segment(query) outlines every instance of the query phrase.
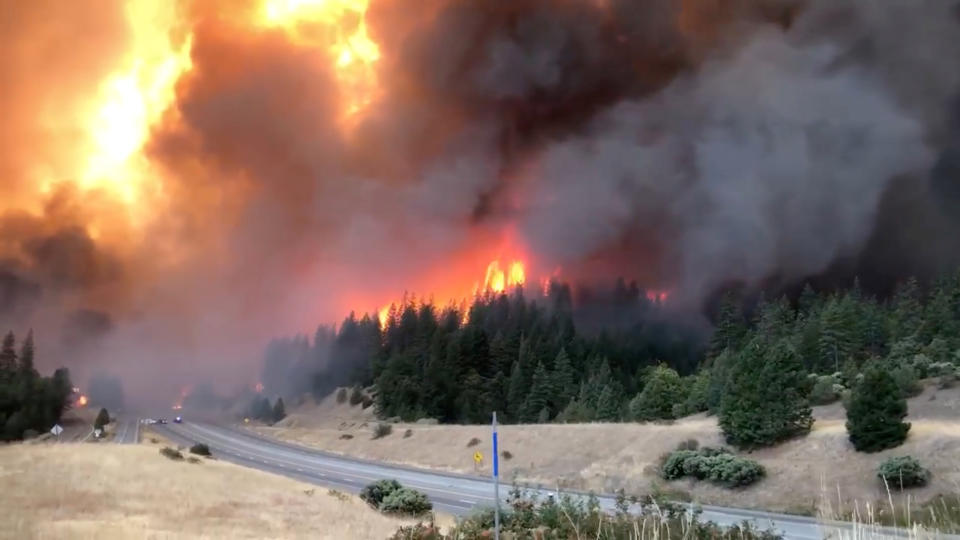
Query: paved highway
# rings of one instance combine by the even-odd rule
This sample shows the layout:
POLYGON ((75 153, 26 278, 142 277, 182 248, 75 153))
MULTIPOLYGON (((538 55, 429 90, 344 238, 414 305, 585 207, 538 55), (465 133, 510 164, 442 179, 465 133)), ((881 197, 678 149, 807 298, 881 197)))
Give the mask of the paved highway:
POLYGON ((114 442, 120 444, 137 444, 139 441, 140 419, 135 417, 121 417, 116 420, 114 436, 114 442))
MULTIPOLYGON (((198 442, 207 444, 216 457, 242 465, 280 474, 308 482, 337 488, 355 493, 370 482, 391 478, 427 494, 438 510, 462 516, 479 507, 493 506, 493 485, 491 479, 439 472, 349 458, 262 437, 244 430, 203 422, 188 422, 182 424, 152 425, 153 429, 177 444, 188 445, 198 442)), ((762 528, 771 527, 790 539, 808 540, 851 535, 850 525, 838 522, 825 524, 806 517, 702 505, 702 520, 715 522, 720 525, 731 525, 749 521, 762 528)), ((903 537, 902 531, 888 529, 871 534, 871 538, 903 537)), ((603 509, 614 510, 615 498, 602 495, 599 499, 603 509)), ((499 496, 505 502, 511 485, 501 485, 499 496)), ((556 493, 540 489, 541 498, 556 493)))

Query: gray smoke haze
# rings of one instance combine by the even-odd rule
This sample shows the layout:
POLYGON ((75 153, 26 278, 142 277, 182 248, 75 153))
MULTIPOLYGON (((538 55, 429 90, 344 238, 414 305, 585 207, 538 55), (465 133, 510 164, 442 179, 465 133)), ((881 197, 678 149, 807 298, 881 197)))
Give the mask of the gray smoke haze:
MULTIPOLYGON (((133 249, 118 250, 94 238, 83 226, 89 206, 63 203, 40 212, 6 211, 0 222, 0 309, 22 328, 25 319, 50 322, 69 362, 124 377, 127 400, 141 391, 169 397, 181 381, 197 377, 231 385, 256 380, 262 348, 271 336, 304 331, 342 318, 350 309, 369 310, 407 290, 425 294, 445 273, 481 273, 486 262, 472 250, 509 238, 531 257, 533 278, 561 267, 565 278, 612 282, 616 276, 639 279, 644 287, 672 290, 677 309, 697 313, 716 287, 732 280, 758 284, 773 276, 785 283, 834 272, 875 274, 878 286, 913 272, 924 276, 959 262, 960 150, 960 18, 953 0, 734 0, 521 0, 512 2, 372 0, 366 19, 371 36, 380 46, 377 98, 344 130, 339 112, 347 98, 323 50, 292 40, 284 32, 243 25, 230 2, 207 0, 185 3, 193 66, 177 83, 177 103, 152 134, 145 153, 159 170, 168 200, 133 249), (98 336, 93 345, 80 345, 85 335, 98 336)), ((83 78, 67 65, 36 74, 22 67, 36 64, 42 48, 21 46, 35 36, 73 36, 83 23, 48 6, 19 18, 24 29, 2 37, 22 59, 3 70, 19 79, 10 111, 42 110, 58 99, 29 91, 61 73, 66 83, 46 92, 89 91, 109 64, 114 45, 125 40, 116 11, 104 16, 102 36, 76 52, 93 75, 83 78)), ((48 160, 19 143, 0 149, 0 171, 11 178, 11 200, 18 201, 28 159, 48 160)), ((19 141, 40 132, 32 115, 12 114, 2 140, 19 141)))

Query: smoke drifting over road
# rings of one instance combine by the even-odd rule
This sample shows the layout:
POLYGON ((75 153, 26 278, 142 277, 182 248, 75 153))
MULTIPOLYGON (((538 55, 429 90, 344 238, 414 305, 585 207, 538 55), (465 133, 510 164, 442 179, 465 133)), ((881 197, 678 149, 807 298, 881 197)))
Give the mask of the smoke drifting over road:
POLYGON ((340 1, 294 9, 279 1, 112 2, 1 2, 3 121, 0 133, 0 322, 18 329, 33 325, 55 359, 79 369, 109 368, 130 380, 200 376, 249 382, 265 338, 338 319, 351 309, 373 310, 406 290, 452 298, 465 294, 492 259, 523 259, 531 278, 552 275, 591 282, 626 276, 650 288, 668 289, 677 308, 696 312, 714 288, 731 281, 788 283, 812 277, 863 275, 865 284, 879 289, 909 273, 928 275, 958 262, 960 175, 960 17, 954 1, 702 0, 340 1))

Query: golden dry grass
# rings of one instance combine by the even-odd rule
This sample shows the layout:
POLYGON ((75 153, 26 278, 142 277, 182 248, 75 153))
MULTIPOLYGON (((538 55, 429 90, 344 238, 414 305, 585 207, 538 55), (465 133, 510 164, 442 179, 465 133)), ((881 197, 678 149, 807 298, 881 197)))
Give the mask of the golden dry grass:
POLYGON ((259 538, 385 539, 405 521, 381 515, 353 496, 333 496, 324 488, 219 461, 204 460, 199 464, 172 461, 159 455, 157 445, 112 445, 62 444, 58 445, 8 445, 0 448, 0 538, 32 539, 259 538))
MULTIPOLYGON (((928 487, 910 491, 914 506, 938 494, 960 493, 960 394, 960 389, 938 390, 932 387, 909 402, 913 428, 904 446, 871 455, 855 452, 847 439, 844 410, 840 404, 813 408, 817 422, 808 436, 748 455, 766 466, 769 478, 750 488, 733 492, 701 482, 679 481, 666 484, 655 474, 660 456, 674 449, 682 440, 695 439, 702 445, 715 446, 724 444, 716 418, 700 414, 667 425, 609 424, 500 426, 500 447, 514 455, 510 460, 501 460, 501 476, 541 485, 610 492, 623 488, 629 493, 642 494, 661 489, 688 491, 698 502, 808 514, 815 514, 825 495, 836 508, 853 502, 887 502, 887 493, 875 475, 878 464, 892 455, 913 455, 932 471, 934 477, 928 487)), ((371 441, 372 414, 327 400, 317 405, 303 407, 278 427, 253 427, 260 433, 346 455, 458 472, 490 474, 490 434, 487 426, 395 425, 391 436, 371 441), (484 454, 486 465, 475 470, 472 455, 477 448, 484 454), (482 441, 477 447, 466 446, 474 436, 482 441), (402 437, 407 428, 412 432, 408 438, 402 437), (353 439, 340 439, 347 432, 353 439)))

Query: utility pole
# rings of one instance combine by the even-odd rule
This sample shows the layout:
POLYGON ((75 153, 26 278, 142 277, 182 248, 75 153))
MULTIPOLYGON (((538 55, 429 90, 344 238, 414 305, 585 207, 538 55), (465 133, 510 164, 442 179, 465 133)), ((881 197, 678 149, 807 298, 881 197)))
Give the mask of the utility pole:
POLYGON ((494 539, 499 540, 500 516, 499 481, 498 460, 499 462, 498 447, 497 424, 496 410, 494 410, 492 420, 493 470, 494 484, 495 488, 494 492, 495 506, 495 520, 494 539))

